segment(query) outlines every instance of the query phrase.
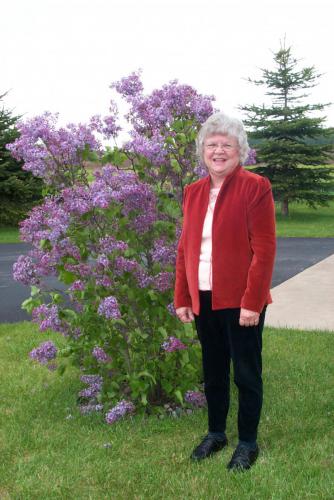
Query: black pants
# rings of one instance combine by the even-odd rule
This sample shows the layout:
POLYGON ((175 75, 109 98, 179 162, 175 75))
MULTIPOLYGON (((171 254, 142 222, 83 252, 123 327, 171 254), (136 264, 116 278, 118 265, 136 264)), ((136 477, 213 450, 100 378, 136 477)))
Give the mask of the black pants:
POLYGON ((262 333, 265 315, 265 308, 261 314, 258 326, 246 327, 239 325, 240 308, 212 310, 211 303, 211 291, 200 291, 200 314, 195 316, 195 322, 198 335, 202 348, 202 353, 205 393, 208 405, 209 432, 225 432, 230 400, 230 363, 232 358, 234 373, 234 381, 238 389, 239 396, 238 425, 239 439, 243 441, 255 441, 257 437, 257 430, 260 418, 263 396, 262 371, 262 333))

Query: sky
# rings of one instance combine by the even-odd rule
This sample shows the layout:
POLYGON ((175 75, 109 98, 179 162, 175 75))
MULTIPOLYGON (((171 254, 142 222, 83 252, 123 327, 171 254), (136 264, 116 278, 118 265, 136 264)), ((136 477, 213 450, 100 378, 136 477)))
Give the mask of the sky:
MULTIPOLYGON (((257 78, 261 76, 261 68, 273 69, 273 53, 278 51, 284 39, 299 62, 299 67, 314 66, 321 75, 318 86, 310 90, 309 103, 324 103, 334 101, 334 78, 333 35, 334 2, 329 0, 77 0, 1 0, 1 16, 0 41, 1 53, 0 94, 9 91, 4 102, 6 108, 27 118, 48 111, 60 113, 60 123, 85 122, 94 114, 108 114, 109 100, 116 95, 109 87, 111 83, 141 68, 146 94, 173 79, 193 86, 198 92, 216 96, 216 108, 242 119, 244 114, 238 109, 239 105, 268 103, 264 88, 255 86, 246 81, 247 77, 257 78)), ((334 126, 334 105, 325 110, 328 126, 334 126)))

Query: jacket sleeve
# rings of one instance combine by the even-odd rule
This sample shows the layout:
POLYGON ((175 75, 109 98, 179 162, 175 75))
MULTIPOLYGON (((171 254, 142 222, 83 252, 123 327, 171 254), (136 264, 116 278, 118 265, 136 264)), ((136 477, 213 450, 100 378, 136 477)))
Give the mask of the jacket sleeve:
MULTIPOLYGON (((174 299, 174 305, 176 309, 180 307, 191 307, 192 303, 189 291, 186 273, 185 261, 183 240, 184 236, 184 230, 182 227, 182 230, 177 249, 176 265, 176 269, 174 299)), ((185 186, 183 197, 183 215, 185 208, 185 202, 187 194, 187 186, 185 186)))
POLYGON ((257 312, 261 312, 268 299, 274 265, 276 249, 275 220, 275 213, 274 202, 270 183, 267 178, 261 177, 256 188, 249 197, 247 214, 248 220, 248 228, 250 244, 253 254, 252 260, 248 271, 247 286, 241 302, 241 307, 257 312))

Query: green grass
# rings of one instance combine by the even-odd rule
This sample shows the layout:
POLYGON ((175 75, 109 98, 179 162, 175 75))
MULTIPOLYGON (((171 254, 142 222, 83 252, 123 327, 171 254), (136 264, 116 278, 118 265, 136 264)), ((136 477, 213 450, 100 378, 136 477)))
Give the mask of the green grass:
POLYGON ((0 226, 0 243, 17 243, 20 241, 19 236, 19 231, 17 227, 0 226))
POLYGON ((277 236, 282 237, 334 237, 334 202, 331 202, 330 206, 326 207, 320 207, 315 210, 304 204, 290 204, 290 215, 287 217, 282 217, 278 207, 276 212, 277 236))
POLYGON ((65 341, 58 336, 41 334, 30 322, 11 325, 0 324, 0 375, 1 379, 0 422, 0 499, 7 499, 189 499, 245 499, 249 500, 334 499, 334 434, 333 419, 334 415, 333 390, 334 368, 332 356, 334 344, 334 334, 329 332, 302 332, 287 330, 266 329, 264 335, 264 367, 265 399, 259 435, 260 457, 251 471, 243 474, 227 473, 226 466, 237 440, 236 425, 236 393, 233 389, 231 413, 228 425, 229 448, 200 464, 194 464, 189 461, 190 452, 206 429, 206 414, 204 410, 176 419, 168 417, 162 420, 137 416, 109 427, 99 416, 80 416, 76 409, 75 402, 76 394, 81 387, 75 370, 67 372, 62 377, 32 363, 26 354, 42 341, 50 337, 60 345, 65 341))

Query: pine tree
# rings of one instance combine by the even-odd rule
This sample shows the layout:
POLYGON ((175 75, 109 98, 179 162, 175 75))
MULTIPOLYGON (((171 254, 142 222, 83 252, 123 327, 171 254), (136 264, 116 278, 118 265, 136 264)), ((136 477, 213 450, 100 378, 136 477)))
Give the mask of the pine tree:
POLYGON ((275 70, 261 69, 262 78, 258 80, 248 79, 253 84, 267 87, 266 93, 271 99, 271 107, 253 105, 240 107, 246 114, 245 125, 252 129, 249 133, 250 139, 255 139, 257 144, 256 149, 259 166, 251 170, 269 178, 272 184, 275 200, 281 203, 281 214, 287 216, 289 212, 289 205, 290 201, 303 202, 314 208, 318 205, 327 205, 330 200, 334 198, 333 191, 334 186, 332 168, 327 165, 330 155, 333 150, 333 144, 320 143, 314 139, 326 136, 329 131, 322 126, 326 117, 311 117, 310 112, 321 111, 329 104, 304 104, 305 99, 310 95, 304 91, 315 86, 320 75, 315 70, 314 66, 298 69, 298 60, 292 56, 291 47, 285 48, 285 42, 274 56, 275 70))
MULTIPOLYGON (((14 159, 6 148, 6 144, 13 142, 18 137, 19 133, 15 127, 18 117, 13 116, 11 112, 2 107, 0 110, 0 225, 14 225, 24 218, 29 209, 42 198, 42 181, 33 177, 31 174, 22 170, 22 163, 14 159)), ((2 101, 6 94, 0 95, 0 101, 2 101)))

